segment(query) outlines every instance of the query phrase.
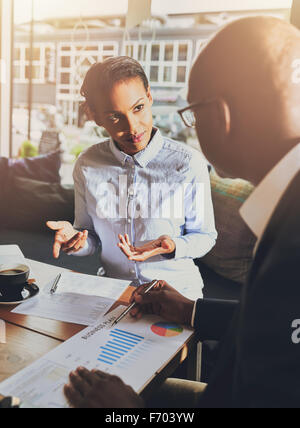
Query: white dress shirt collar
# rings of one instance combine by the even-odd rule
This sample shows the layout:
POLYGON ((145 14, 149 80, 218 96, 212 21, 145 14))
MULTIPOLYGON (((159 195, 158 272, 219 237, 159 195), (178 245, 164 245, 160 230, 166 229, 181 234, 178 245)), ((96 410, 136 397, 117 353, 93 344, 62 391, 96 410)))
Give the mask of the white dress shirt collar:
POLYGON ((124 165, 129 158, 134 160, 137 164, 143 168, 147 166, 149 162, 155 158, 161 149, 163 145, 163 138, 159 129, 154 128, 154 134, 151 140, 145 149, 133 156, 131 156, 123 152, 118 148, 116 144, 112 138, 110 140, 110 148, 112 152, 118 161, 123 165, 124 165))
POLYGON ((252 231, 258 237, 257 247, 270 220, 277 206, 292 180, 300 170, 300 142, 275 166, 259 184, 240 209, 240 213, 243 219, 252 231))

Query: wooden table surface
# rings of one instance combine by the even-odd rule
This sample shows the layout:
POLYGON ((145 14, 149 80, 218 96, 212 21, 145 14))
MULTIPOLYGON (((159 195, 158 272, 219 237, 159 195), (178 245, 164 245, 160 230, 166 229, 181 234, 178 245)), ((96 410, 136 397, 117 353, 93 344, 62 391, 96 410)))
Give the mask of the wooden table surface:
POLYGON ((1 382, 29 365, 62 343, 61 341, 48 337, 43 335, 9 323, 6 323, 6 344, 0 344, 0 380, 1 382))
POLYGON ((68 340, 71 337, 83 330, 85 326, 47 319, 12 313, 11 311, 15 306, 6 306, 4 307, 0 307, 0 319, 15 325, 49 337, 55 339, 62 341, 68 340))

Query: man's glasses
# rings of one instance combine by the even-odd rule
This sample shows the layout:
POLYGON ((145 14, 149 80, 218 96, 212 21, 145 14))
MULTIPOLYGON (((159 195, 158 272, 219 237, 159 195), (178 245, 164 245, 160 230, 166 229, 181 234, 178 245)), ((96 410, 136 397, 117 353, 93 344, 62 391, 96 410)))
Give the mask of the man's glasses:
POLYGON ((185 125, 186 126, 190 128, 195 128, 196 126, 196 118, 194 112, 191 107, 193 106, 189 106, 183 109, 179 110, 178 111, 178 112, 185 125))
POLYGON ((188 106, 180 110, 178 110, 178 113, 186 126, 190 128, 195 128, 196 126, 196 117, 194 111, 197 107, 203 106, 214 101, 216 101, 216 97, 212 99, 206 100, 199 102, 191 104, 188 106))

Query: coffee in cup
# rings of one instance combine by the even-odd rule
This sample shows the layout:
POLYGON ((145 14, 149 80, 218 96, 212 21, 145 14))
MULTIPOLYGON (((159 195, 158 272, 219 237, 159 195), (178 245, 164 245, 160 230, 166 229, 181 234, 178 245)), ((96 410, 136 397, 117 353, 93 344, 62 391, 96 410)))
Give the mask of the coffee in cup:
POLYGON ((11 301, 16 300, 20 297, 29 277, 30 270, 27 265, 19 264, 8 264, 0 266, 0 300, 11 301))

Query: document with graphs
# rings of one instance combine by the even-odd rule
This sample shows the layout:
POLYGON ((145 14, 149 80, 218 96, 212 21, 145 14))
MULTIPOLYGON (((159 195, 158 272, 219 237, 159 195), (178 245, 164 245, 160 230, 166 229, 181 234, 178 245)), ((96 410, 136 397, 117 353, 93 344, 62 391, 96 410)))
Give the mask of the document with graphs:
POLYGON ((146 316, 138 321, 128 316, 112 328, 111 325, 125 307, 119 307, 105 316, 95 324, 87 328, 46 355, 25 369, 0 384, 0 394, 16 396, 22 400, 22 407, 32 407, 53 408, 68 407, 63 394, 63 387, 68 381, 68 374, 79 366, 83 366, 89 369, 96 369, 119 376, 125 383, 129 385, 137 392, 141 391, 153 378, 174 356, 181 347, 186 343, 193 333, 191 329, 186 329, 177 324, 166 322, 155 316, 146 316))

